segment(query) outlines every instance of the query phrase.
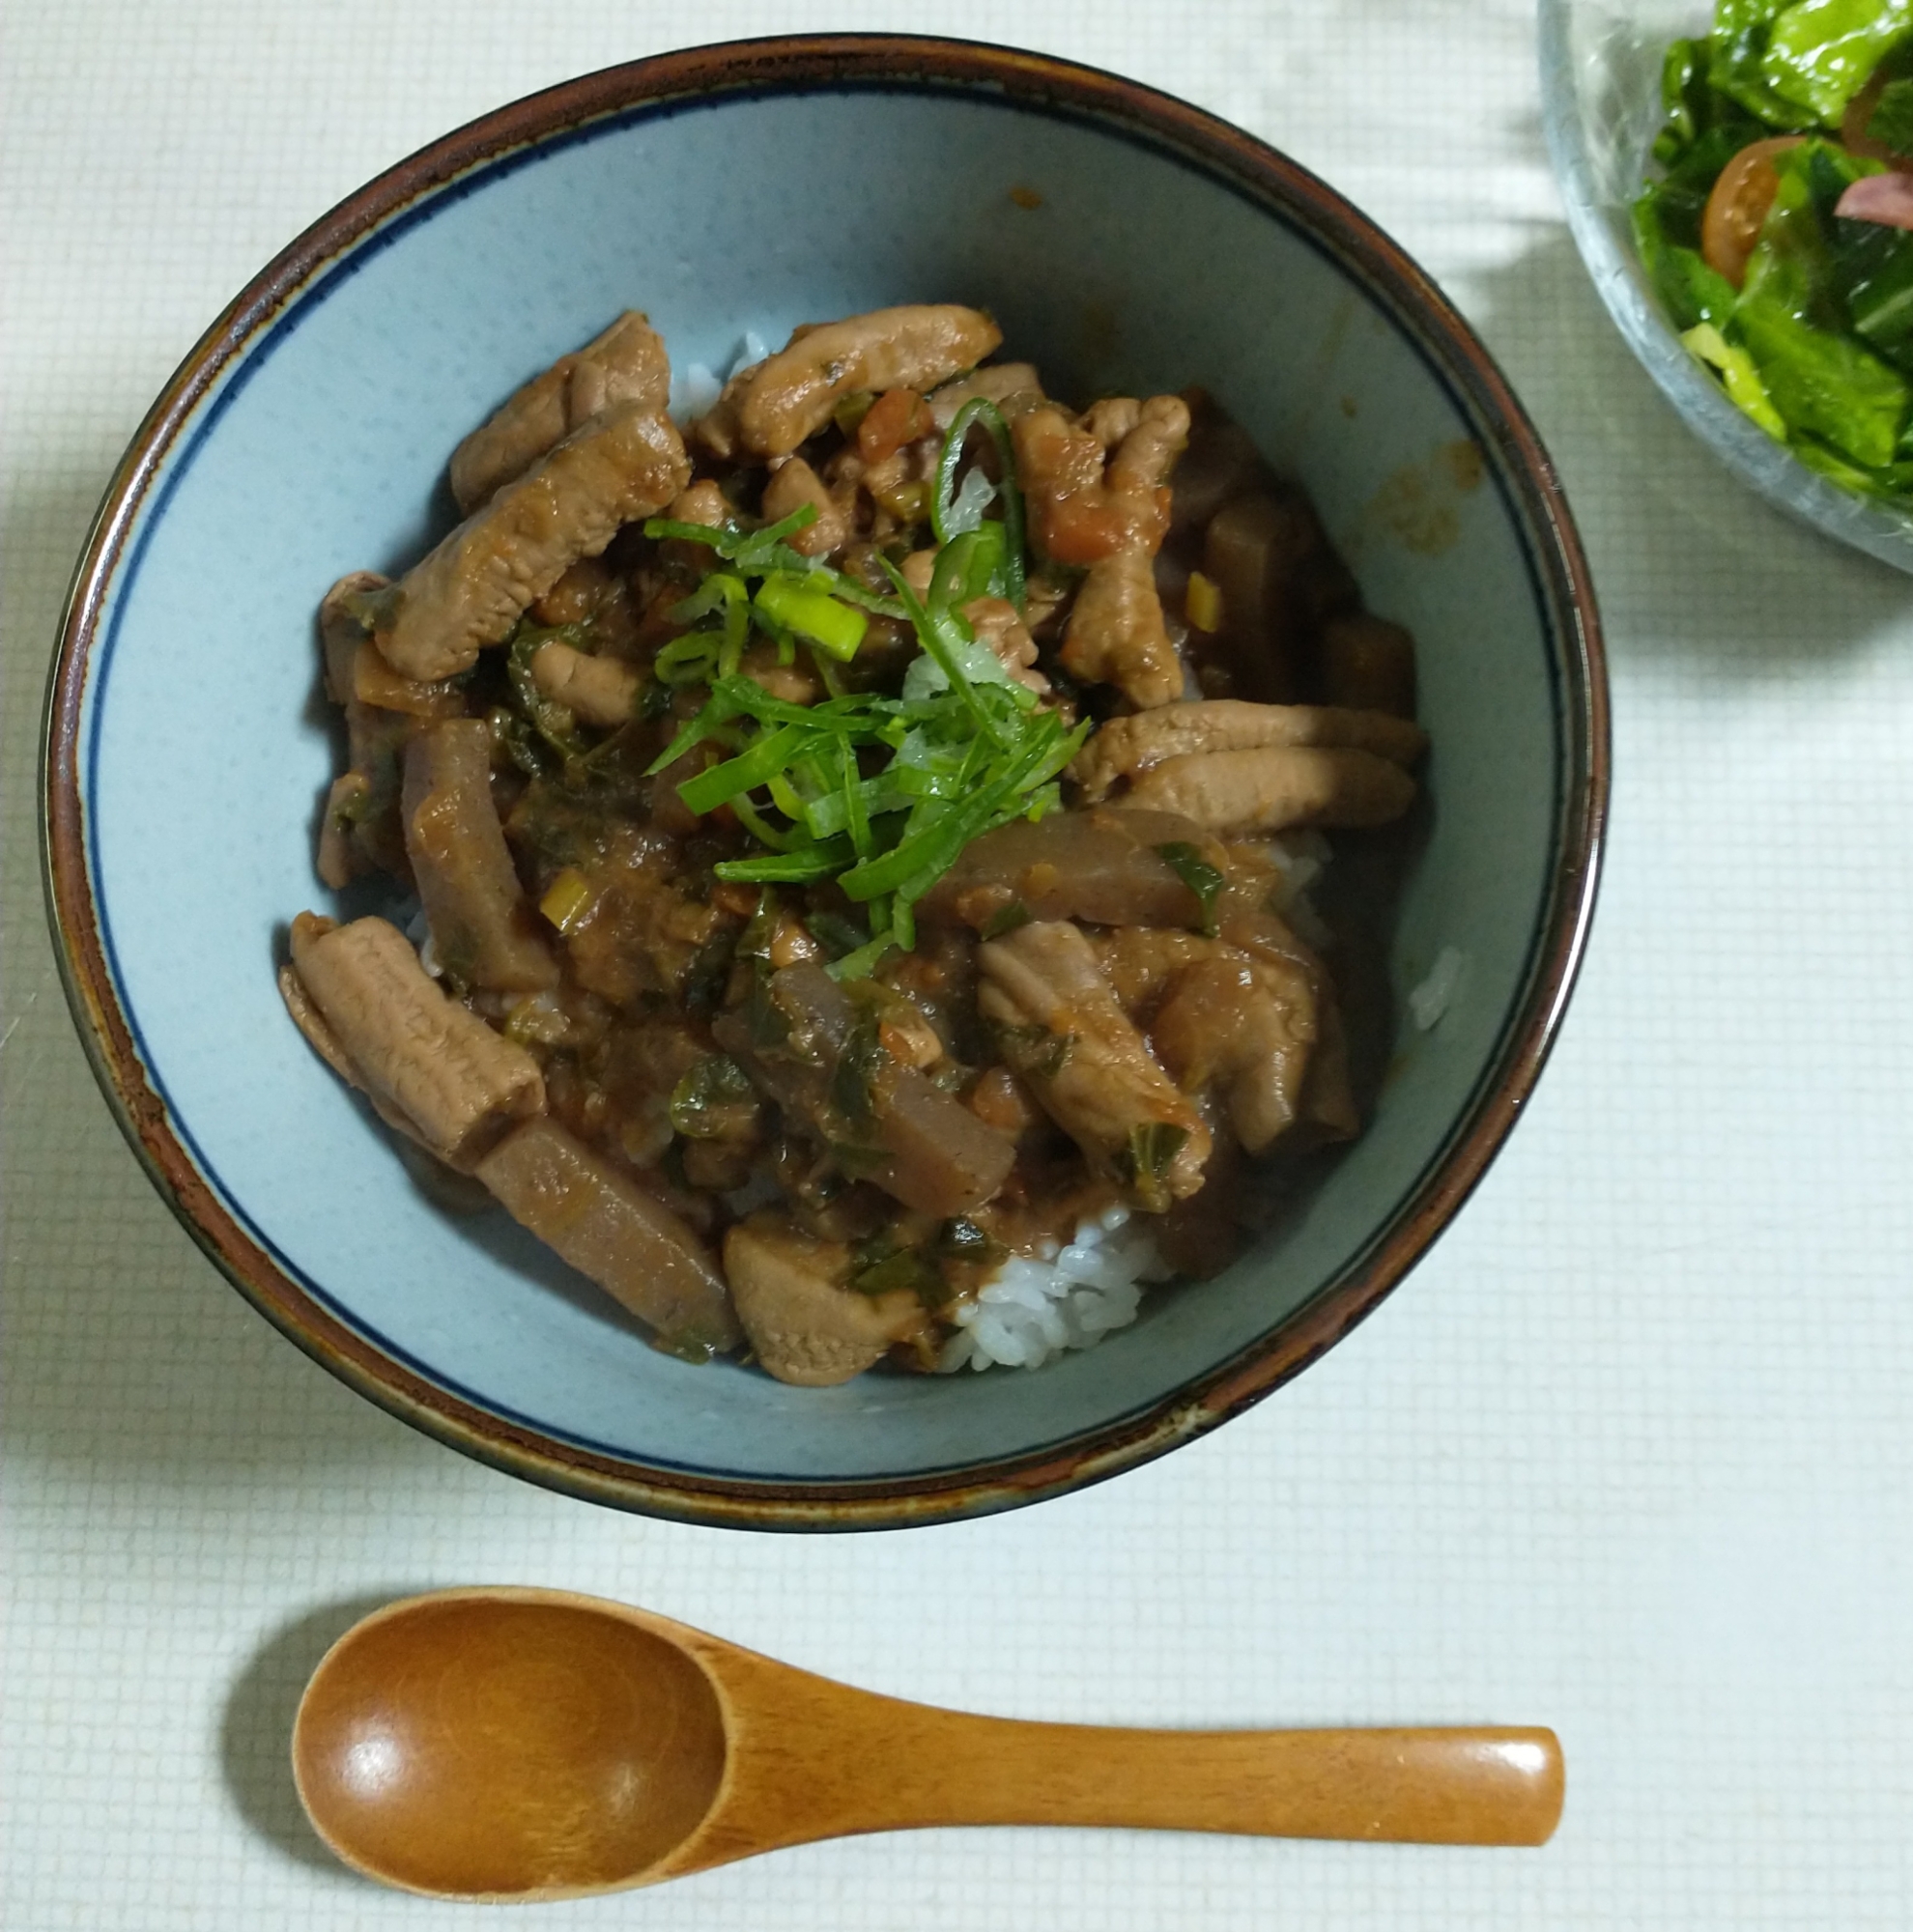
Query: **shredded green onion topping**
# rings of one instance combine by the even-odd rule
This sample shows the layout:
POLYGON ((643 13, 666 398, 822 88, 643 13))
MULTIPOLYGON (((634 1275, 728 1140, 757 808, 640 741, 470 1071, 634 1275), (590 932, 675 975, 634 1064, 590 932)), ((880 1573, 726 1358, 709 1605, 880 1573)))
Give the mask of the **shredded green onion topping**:
POLYGON ((927 596, 920 599, 886 558, 894 600, 798 555, 783 540, 815 517, 810 507, 755 533, 650 520, 645 534, 706 543, 726 562, 671 612, 681 622, 720 616, 723 628, 694 631, 659 652, 658 677, 673 684, 707 683, 711 697, 648 768, 653 776, 707 741, 728 753, 676 787, 685 807, 701 816, 727 807, 766 850, 760 855, 717 864, 716 875, 737 883, 810 885, 831 880, 869 915, 868 938, 841 917, 828 919, 836 978, 865 978, 890 950, 915 946, 914 906, 977 836, 1019 816, 1037 817, 1059 802, 1057 778, 1089 734, 1088 721, 1072 728, 1013 679, 961 615, 962 606, 985 594, 1020 598, 1024 582, 1020 511, 1002 417, 987 403, 967 405, 953 426, 942 468, 953 476, 969 423, 981 422, 1001 444, 1003 522, 979 520, 944 540, 927 596), (867 611, 907 619, 922 648, 898 698, 840 691, 812 706, 778 699, 737 671, 748 626, 809 644, 819 668, 852 659, 868 627, 867 611), (754 595, 743 580, 761 579, 754 595))
POLYGON ((708 686, 710 697, 647 770, 653 776, 707 741, 728 753, 676 787, 686 808, 700 815, 728 809, 764 850, 714 867, 727 881, 801 886, 832 881, 868 915, 868 935, 839 914, 814 915, 838 979, 866 977, 890 950, 915 946, 914 906, 977 836, 1019 816, 1037 817, 1059 802, 1057 778, 1089 734, 1088 722, 1072 728, 1012 677, 960 613, 973 600, 991 595, 1023 605, 1026 579, 1023 510, 1008 426, 994 404, 978 397, 959 409, 940 452, 930 521, 941 546, 928 592, 920 599, 887 558, 894 598, 802 555, 786 541, 816 519, 812 505, 757 530, 648 519, 645 536, 701 544, 720 561, 670 614, 695 627, 658 651, 654 674, 662 687, 708 686), (853 660, 873 613, 909 622, 921 647, 898 698, 846 693, 833 668, 853 660), (753 629, 773 639, 785 664, 805 644, 829 696, 814 706, 776 699, 739 669, 753 629), (994 446, 998 480, 975 465, 959 477, 971 429, 981 427, 994 446))
POLYGON ((1025 518, 1010 432, 1001 412, 987 398, 976 397, 965 403, 955 416, 940 454, 930 506, 930 520, 934 534, 942 545, 985 526, 982 512, 993 496, 1001 498, 1005 586, 1000 592, 1021 610, 1025 594, 1025 518), (994 445, 1000 479, 992 488, 980 471, 972 470, 959 488, 956 477, 971 426, 982 426, 994 445))

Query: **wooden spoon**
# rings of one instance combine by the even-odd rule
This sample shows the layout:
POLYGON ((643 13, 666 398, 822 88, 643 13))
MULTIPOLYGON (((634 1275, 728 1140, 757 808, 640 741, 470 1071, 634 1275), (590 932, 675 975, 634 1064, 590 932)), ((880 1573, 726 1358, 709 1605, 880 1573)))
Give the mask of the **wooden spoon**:
POLYGON ((295 1781, 317 1833, 345 1862, 385 1883, 431 1895, 491 1900, 562 1899, 655 1883, 780 1847, 860 1832, 960 1824, 1099 1825, 1393 1841, 1536 1845, 1548 1839, 1561 1812, 1564 1772, 1556 1737, 1538 1727, 1181 1732, 1014 1721, 953 1713, 843 1687, 634 1607, 566 1593, 501 1588, 443 1591, 392 1603, 352 1628, 322 1660, 302 1696, 292 1740, 295 1781))

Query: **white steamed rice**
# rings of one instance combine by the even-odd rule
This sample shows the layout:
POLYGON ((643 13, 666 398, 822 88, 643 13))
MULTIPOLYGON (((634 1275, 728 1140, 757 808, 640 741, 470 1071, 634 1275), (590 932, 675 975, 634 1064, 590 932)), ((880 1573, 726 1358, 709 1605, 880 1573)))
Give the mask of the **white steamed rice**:
POLYGON ((722 376, 702 362, 692 361, 684 365, 675 375, 668 412, 682 425, 704 413, 716 403, 726 381, 739 369, 764 360, 770 352, 762 338, 754 329, 746 332, 722 376))
POLYGON ((1466 967, 1466 956, 1459 949, 1446 945, 1438 954, 1429 972, 1408 994, 1407 999, 1413 1020, 1417 1029, 1425 1032, 1434 1028, 1451 1008, 1460 989, 1466 967))
POLYGON ((1071 1243, 1041 1259, 1014 1258, 969 1302, 956 1312, 956 1329, 946 1344, 937 1365, 939 1374, 996 1366, 1037 1368, 1067 1350, 1090 1347, 1106 1334, 1136 1320, 1144 1283, 1165 1279, 1171 1272, 1158 1256, 1148 1217, 1132 1218, 1128 1209, 1117 1206, 1097 1219, 1080 1221, 1071 1243))

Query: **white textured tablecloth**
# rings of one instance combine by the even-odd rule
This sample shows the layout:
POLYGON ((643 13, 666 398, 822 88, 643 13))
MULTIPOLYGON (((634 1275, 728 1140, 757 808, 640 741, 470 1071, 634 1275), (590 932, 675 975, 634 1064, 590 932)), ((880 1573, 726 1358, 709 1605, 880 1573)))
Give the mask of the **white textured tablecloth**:
POLYGON ((1320 0, 1318 5, 992 0, 972 7, 312 0, 79 4, 6 10, 0 355, 4 358, 6 1350, 3 1923, 14 1932, 467 1926, 491 1916, 380 1891, 332 1864, 301 1823, 283 1762, 291 1706, 317 1653, 360 1609, 406 1590, 484 1579, 544 1583, 622 1597, 882 1690, 1006 1713, 1169 1724, 1481 1719, 1554 1723, 1570 1765, 1566 1821, 1541 1852, 1358 1847, 1088 1833, 935 1833, 806 1848, 655 1891, 543 1909, 541 1925, 705 1928, 1043 1928, 1898 1927, 1913 1921, 1913 1433, 1908 1095, 1913 1071, 1913 581, 1830 548, 1744 497, 1667 413, 1600 312, 1562 226, 1540 141, 1529 12, 1516 0, 1320 0), (65 584, 100 490, 151 397, 224 301, 293 234, 367 177, 453 125, 543 84, 666 46, 775 29, 899 26, 1010 41, 1120 70, 1189 98, 1281 145, 1364 205, 1452 292, 1506 366, 1557 457, 1605 604, 1616 715, 1613 839, 1590 953, 1563 1037, 1527 1120, 1449 1235, 1377 1317, 1296 1384, 1214 1436, 1084 1495, 968 1526, 808 1541, 663 1525, 557 1498, 465 1461, 372 1409, 273 1334, 203 1261, 144 1180, 91 1083, 55 979, 40 912, 33 772, 41 691, 65 584))

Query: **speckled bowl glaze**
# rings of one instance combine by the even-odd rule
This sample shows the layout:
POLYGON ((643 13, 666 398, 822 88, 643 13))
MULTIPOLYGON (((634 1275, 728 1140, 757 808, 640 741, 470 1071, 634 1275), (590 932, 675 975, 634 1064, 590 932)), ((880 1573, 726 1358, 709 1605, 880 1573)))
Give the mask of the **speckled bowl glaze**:
POLYGON ((73 1005, 108 1097, 164 1194, 233 1283, 296 1342, 370 1398, 454 1446, 559 1491, 667 1517, 760 1528, 859 1528, 956 1519, 1054 1495, 1158 1455, 1242 1410, 1325 1350, 1399 1281, 1473 1186, 1531 1089, 1563 1009, 1592 906, 1608 769, 1605 682, 1592 597, 1567 512, 1538 440, 1476 339, 1402 252, 1323 184, 1244 133, 1134 83, 1018 52, 924 39, 828 37, 705 47, 607 71, 515 104, 452 134, 371 184, 291 245, 220 317, 158 400, 114 480, 77 575, 50 694, 45 776, 48 883, 73 1005), (451 517, 442 474, 452 444, 525 377, 635 304, 659 325, 678 363, 725 364, 747 329, 779 341, 795 323, 909 298, 985 303, 1060 394, 1208 385, 1309 489, 1373 606, 1418 635, 1432 800, 1390 934, 1396 1057, 1370 1127, 1273 1236, 1215 1283, 1156 1297, 1136 1326, 1034 1375, 870 1376, 832 1391, 792 1390, 740 1366, 675 1363, 500 1215, 455 1220, 416 1192, 383 1130, 307 1049, 280 1009, 272 971, 286 920, 328 899, 312 873, 313 828, 334 753, 316 686, 315 605, 348 568, 401 569, 451 517), (1468 961, 1454 1006, 1429 1033, 1409 1024, 1405 997, 1449 945, 1468 961))

